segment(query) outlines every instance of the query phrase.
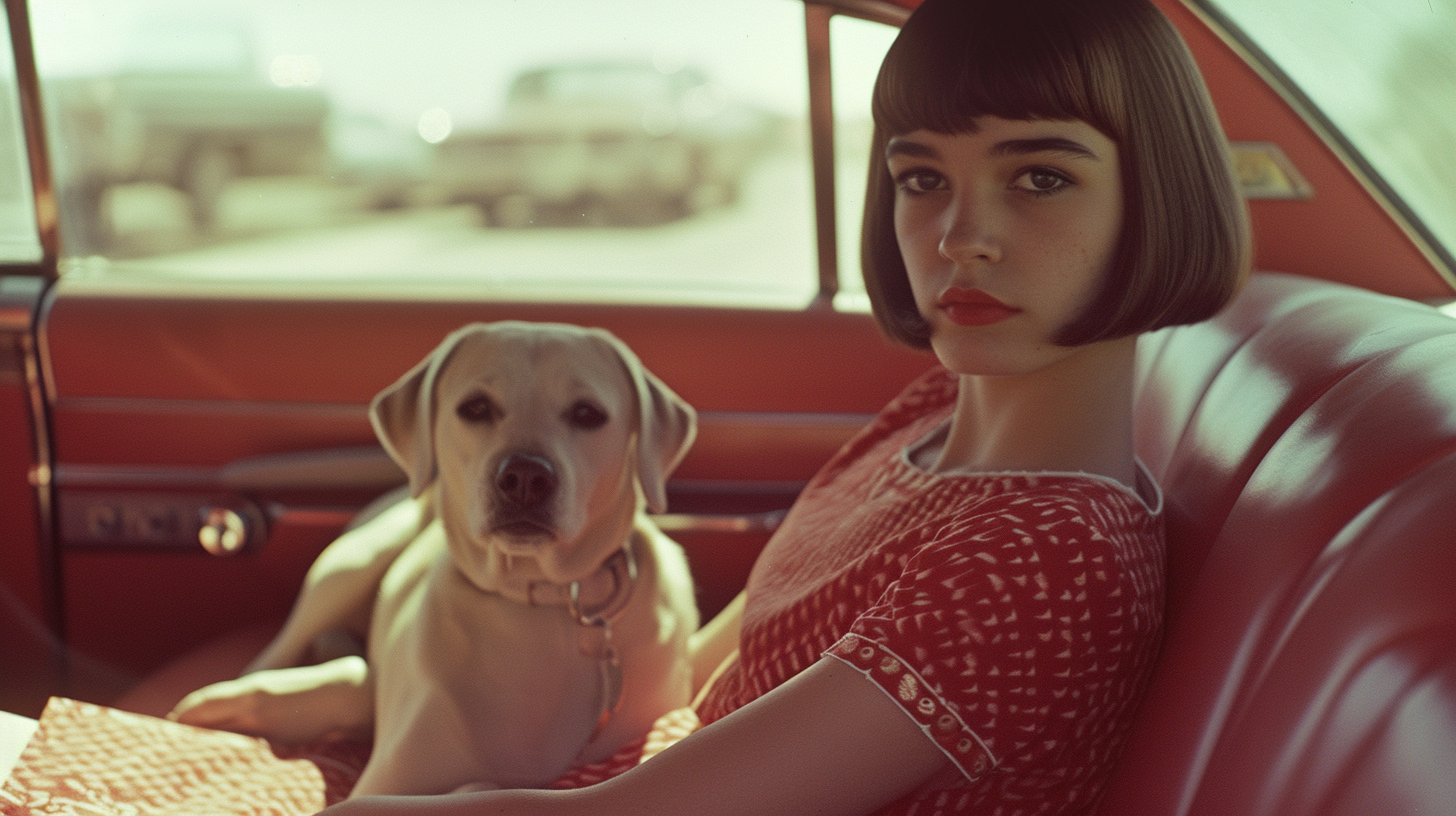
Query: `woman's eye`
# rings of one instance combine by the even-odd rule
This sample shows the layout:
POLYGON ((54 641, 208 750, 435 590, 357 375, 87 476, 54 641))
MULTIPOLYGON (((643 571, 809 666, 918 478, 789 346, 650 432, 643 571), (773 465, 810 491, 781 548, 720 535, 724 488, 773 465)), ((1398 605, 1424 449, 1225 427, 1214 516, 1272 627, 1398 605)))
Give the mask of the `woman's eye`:
POLYGON ((594 430, 603 426, 608 420, 608 414, 598 407, 588 402, 576 402, 567 412, 566 419, 569 424, 575 427, 586 430, 594 430))
POLYGON ((1059 190, 1072 184, 1071 180, 1060 172, 1047 168, 1031 168, 1020 174, 1013 182, 1012 187, 1036 194, 1048 194, 1059 190))
POLYGON ((496 421, 501 416, 501 411, 498 405, 488 396, 481 394, 476 394, 466 398, 459 403, 456 408, 456 413, 459 418, 470 423, 487 423, 496 421))
POLYGON ((945 188, 945 179, 940 174, 933 171, 921 169, 916 169, 902 173, 896 177, 897 187, 908 192, 915 193, 929 192, 945 188))

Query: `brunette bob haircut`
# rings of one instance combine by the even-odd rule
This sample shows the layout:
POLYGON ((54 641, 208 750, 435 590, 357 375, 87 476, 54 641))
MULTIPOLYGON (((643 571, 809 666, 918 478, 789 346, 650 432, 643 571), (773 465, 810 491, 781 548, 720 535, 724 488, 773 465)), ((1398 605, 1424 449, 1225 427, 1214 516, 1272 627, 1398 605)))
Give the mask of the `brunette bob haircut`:
POLYGON ((862 236, 863 275, 875 315, 887 335, 917 348, 929 348, 930 326, 917 311, 894 230, 895 183, 886 168, 885 149, 890 138, 920 129, 946 134, 972 132, 976 118, 988 115, 1011 120, 1083 120, 1118 145, 1124 197, 1123 228, 1104 284, 1089 306, 1053 339, 1061 345, 1073 346, 1206 319, 1223 308, 1246 277, 1250 255, 1247 211, 1235 185, 1226 141, 1193 58, 1171 23, 1147 0, 927 0, 910 17, 887 54, 875 84, 872 106, 874 134, 862 236))

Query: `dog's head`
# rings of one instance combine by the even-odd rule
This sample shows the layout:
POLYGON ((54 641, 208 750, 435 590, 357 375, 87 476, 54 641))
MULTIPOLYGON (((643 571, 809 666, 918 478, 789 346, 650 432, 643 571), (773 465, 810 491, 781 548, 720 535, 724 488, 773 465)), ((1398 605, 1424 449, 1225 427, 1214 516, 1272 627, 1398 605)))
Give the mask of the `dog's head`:
POLYGON ((431 354, 373 400, 370 418, 384 447, 406 472, 414 496, 437 482, 441 513, 451 538, 452 556, 465 575, 483 588, 504 561, 517 570, 522 558, 545 579, 560 584, 584 578, 621 545, 643 500, 654 512, 666 509, 665 479, 687 451, 695 435, 695 411, 642 366, 635 354, 609 332, 572 326, 508 321, 467 326, 449 335, 431 354))

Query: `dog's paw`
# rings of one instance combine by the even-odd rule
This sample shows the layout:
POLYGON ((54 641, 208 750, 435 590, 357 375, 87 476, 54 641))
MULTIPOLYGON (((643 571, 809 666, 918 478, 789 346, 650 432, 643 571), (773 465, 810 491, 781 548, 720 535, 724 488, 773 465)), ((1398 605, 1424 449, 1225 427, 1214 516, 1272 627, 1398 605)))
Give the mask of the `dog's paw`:
POLYGON ((363 658, 347 657, 319 665, 257 672, 237 679, 210 685, 185 697, 167 717, 181 723, 256 736, 287 744, 366 736, 373 724, 373 690, 363 658))
POLYGON ((214 684, 189 694, 167 715, 168 719, 189 725, 233 731, 258 736, 264 727, 263 705, 260 699, 262 692, 241 681, 235 680, 214 684))

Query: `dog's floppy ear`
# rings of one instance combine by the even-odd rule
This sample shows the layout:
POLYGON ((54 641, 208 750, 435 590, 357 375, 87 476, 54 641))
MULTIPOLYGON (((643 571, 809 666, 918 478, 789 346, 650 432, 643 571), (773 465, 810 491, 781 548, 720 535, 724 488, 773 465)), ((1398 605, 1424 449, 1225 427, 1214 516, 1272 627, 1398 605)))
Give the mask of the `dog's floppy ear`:
POLYGON ((372 425, 383 447, 407 474, 411 495, 417 497, 435 480, 437 468, 434 446, 434 394, 439 375, 453 350, 468 335, 485 329, 487 324, 472 324, 451 333, 427 356, 399 379, 374 397, 369 412, 372 425))
POLYGON ((610 333, 603 331, 605 337, 621 359, 633 384, 639 409, 637 470, 649 510, 658 514, 667 510, 666 486, 667 477, 680 463, 695 439, 697 420, 695 410, 643 366, 636 354, 624 343, 610 333))

